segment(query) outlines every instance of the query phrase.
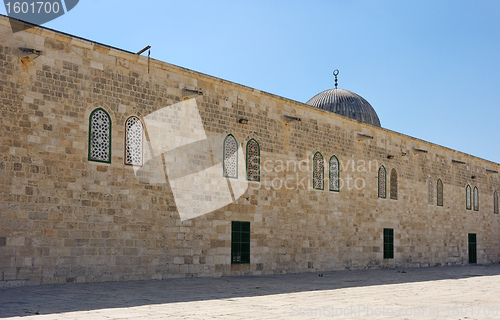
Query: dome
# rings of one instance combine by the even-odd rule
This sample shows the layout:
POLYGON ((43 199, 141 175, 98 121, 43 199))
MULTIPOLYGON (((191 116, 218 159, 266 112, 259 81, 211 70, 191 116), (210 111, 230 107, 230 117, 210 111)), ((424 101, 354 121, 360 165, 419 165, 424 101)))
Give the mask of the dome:
POLYGON ((369 102, 360 96, 350 91, 342 89, 334 88, 319 93, 306 102, 308 104, 315 107, 342 115, 350 118, 376 126, 381 127, 379 119, 377 114, 369 102))

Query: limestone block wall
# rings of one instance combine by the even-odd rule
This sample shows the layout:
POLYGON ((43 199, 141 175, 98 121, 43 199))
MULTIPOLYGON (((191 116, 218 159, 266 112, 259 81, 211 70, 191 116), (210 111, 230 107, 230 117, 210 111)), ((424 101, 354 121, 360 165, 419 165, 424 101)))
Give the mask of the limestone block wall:
POLYGON ((290 100, 159 61, 147 58, 39 27, 12 34, 7 18, 1 16, 0 21, 0 281, 2 286, 76 282, 110 281, 180 277, 248 275, 320 271, 341 269, 468 264, 468 233, 477 233, 477 263, 500 263, 500 215, 493 213, 493 192, 500 189, 500 165, 391 131, 364 124, 290 100), (97 108, 103 108, 109 115, 112 123, 111 164, 88 161, 89 115, 97 108), (124 165, 125 121, 135 114, 145 123, 143 167, 124 165), (250 264, 231 264, 231 221, 250 221, 250 264), (223 178, 223 139, 231 133, 239 144, 237 179, 223 178), (252 138, 258 141, 260 148, 260 181, 246 181, 245 144, 252 138), (313 155, 320 151, 325 161, 325 190, 312 189, 313 155), (328 191, 328 161, 333 154, 339 158, 341 187, 339 192, 328 191), (467 184, 479 189, 480 211, 465 210, 465 188, 467 184), (383 228, 394 228, 394 259, 383 259, 383 228), (387 170, 387 198, 378 198, 378 172, 381 165, 387 170), (389 199, 391 169, 398 171, 398 200, 389 199), (18 47, 34 48, 43 52, 37 59, 24 59, 18 47), (443 181, 443 206, 437 206, 436 182, 443 181), (199 170, 209 172, 202 178, 196 174, 199 170))

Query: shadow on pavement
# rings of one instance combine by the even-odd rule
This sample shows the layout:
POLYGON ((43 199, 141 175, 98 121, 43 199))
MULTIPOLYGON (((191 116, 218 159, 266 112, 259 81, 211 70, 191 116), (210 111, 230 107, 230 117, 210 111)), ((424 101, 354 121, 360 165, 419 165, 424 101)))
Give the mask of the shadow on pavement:
POLYGON ((199 278, 97 283, 79 284, 51 285, 28 287, 0 288, 0 317, 20 317, 38 314, 44 315, 78 311, 118 308, 136 307, 136 306, 246 297, 293 293, 309 291, 345 289, 345 288, 396 284, 487 276, 500 275, 500 263, 490 265, 471 265, 444 267, 366 270, 319 272, 300 274, 211 278, 199 278))

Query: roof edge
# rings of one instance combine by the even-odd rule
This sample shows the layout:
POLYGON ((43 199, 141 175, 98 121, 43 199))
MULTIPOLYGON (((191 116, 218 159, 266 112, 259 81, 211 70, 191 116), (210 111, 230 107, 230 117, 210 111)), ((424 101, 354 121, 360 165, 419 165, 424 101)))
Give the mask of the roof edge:
MULTIPOLYGON (((402 133, 356 120, 345 116, 314 107, 305 103, 254 88, 234 82, 213 76, 200 72, 173 64, 152 58, 151 57, 151 62, 169 67, 184 72, 208 78, 209 79, 237 87, 259 94, 263 94, 275 99, 287 102, 302 107, 319 112, 322 112, 331 116, 338 117, 364 125, 370 128, 388 132, 422 143, 441 148, 483 161, 491 164, 500 167, 500 163, 489 160, 454 149, 402 133)), ((138 57, 134 52, 133 52, 95 41, 46 27, 37 25, 18 19, 10 17, 0 13, 0 17, 7 20, 12 20, 22 24, 30 25, 30 28, 48 31, 56 34, 63 35, 72 39, 77 39, 80 41, 98 45, 105 47, 127 54, 138 57)), ((142 63, 147 63, 147 57, 139 56, 145 61, 142 63)))

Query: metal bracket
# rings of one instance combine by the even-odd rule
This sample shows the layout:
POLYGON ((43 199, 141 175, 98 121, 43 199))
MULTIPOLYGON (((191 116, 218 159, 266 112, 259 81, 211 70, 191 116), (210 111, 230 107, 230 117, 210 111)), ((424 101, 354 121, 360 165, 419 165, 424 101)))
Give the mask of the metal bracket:
POLYGON ((286 122, 297 121, 301 121, 301 118, 291 116, 285 115, 284 116, 286 122))
POLYGON ((182 88, 182 96, 184 100, 185 100, 198 97, 203 95, 203 93, 202 91, 189 89, 184 88, 183 90, 182 88))
POLYGON ((428 153, 428 151, 423 149, 419 149, 415 147, 413 149, 415 153, 428 153))
POLYGON ((361 133, 357 133, 358 140, 374 139, 373 138, 375 137, 365 134, 361 133))
POLYGON ((21 47, 19 49, 21 52, 22 50, 23 56, 20 58, 23 59, 33 60, 39 57, 42 53, 42 51, 34 49, 21 47))

